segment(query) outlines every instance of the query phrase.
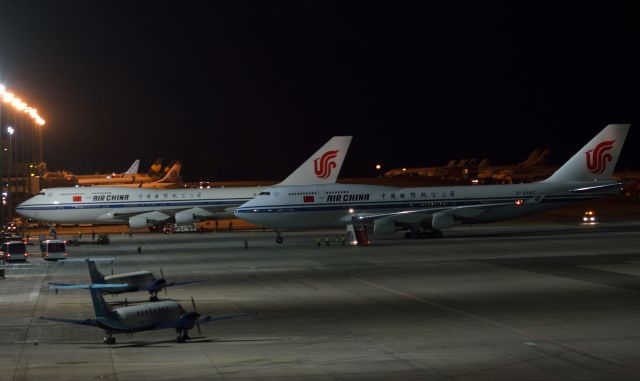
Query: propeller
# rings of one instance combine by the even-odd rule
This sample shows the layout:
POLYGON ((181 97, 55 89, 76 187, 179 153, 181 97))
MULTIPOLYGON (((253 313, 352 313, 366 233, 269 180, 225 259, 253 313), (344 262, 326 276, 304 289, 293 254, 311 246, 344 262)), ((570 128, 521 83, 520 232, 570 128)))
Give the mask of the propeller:
MULTIPOLYGON (((161 267, 160 270, 161 278, 164 280, 166 280, 164 276, 163 270, 161 267)), ((168 296, 167 288, 165 287, 163 287, 164 289, 165 296, 168 296)), ((166 282, 165 283, 166 285, 166 282)))
MULTIPOLYGON (((191 297, 191 300, 193 308, 193 312, 197 315, 199 316, 199 314, 197 312, 196 305, 193 297, 191 297)), ((196 325, 198 332, 199 335, 202 335, 201 331, 200 324, 196 324, 196 325)))
POLYGON ((128 305, 128 301, 126 297, 125 296, 124 305, 126 308, 128 305))

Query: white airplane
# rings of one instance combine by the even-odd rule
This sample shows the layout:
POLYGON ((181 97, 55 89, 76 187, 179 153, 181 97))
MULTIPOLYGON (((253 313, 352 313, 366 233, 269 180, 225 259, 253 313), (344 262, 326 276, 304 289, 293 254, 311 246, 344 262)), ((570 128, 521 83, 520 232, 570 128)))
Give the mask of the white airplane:
POLYGON ((214 317, 208 316, 201 319, 199 314, 196 310, 195 304, 192 297, 193 312, 188 312, 176 301, 168 300, 112 309, 105 301, 98 285, 85 285, 90 292, 95 313, 95 319, 70 319, 47 317, 41 317, 41 319, 95 327, 103 329, 105 333, 103 344, 116 344, 113 333, 123 333, 130 334, 143 331, 165 329, 175 329, 177 334, 177 342, 181 343, 189 339, 188 331, 196 326, 200 332, 200 324, 246 316, 249 314, 239 314, 214 317))
MULTIPOLYGON (((46 189, 17 206, 15 212, 26 217, 52 223, 75 224, 127 224, 132 228, 141 228, 164 222, 174 222, 179 225, 186 225, 200 220, 220 218, 234 218, 233 210, 259 193, 264 188, 258 187, 226 187, 206 189, 174 189, 162 190, 138 188, 108 187, 68 187, 46 189)), ((347 152, 352 136, 339 136, 332 138, 279 185, 284 186, 335 183, 347 152)))
MULTIPOLYGON (((177 282, 167 282, 161 269, 161 278, 156 278, 152 272, 145 270, 118 274, 106 275, 106 276, 99 271, 94 261, 90 259, 85 259, 88 265, 92 285, 104 285, 100 292, 111 294, 118 294, 130 292, 146 291, 150 294, 149 301, 158 301, 158 293, 164 290, 165 294, 168 287, 184 285, 203 282, 207 280, 192 280, 177 282)), ((51 288, 56 290, 61 289, 79 289, 88 288, 88 285, 84 284, 56 283, 49 283, 51 288)))
POLYGON ((618 193, 621 183, 611 179, 612 174, 628 131, 629 124, 610 124, 550 177, 542 182, 523 184, 457 186, 405 188, 369 185, 327 184, 308 186, 291 186, 266 189, 256 197, 235 210, 236 216, 249 222, 276 229, 279 243, 283 241, 278 229, 307 229, 343 227, 352 225, 361 241, 366 241, 366 231, 371 229, 375 233, 390 233, 400 230, 409 230, 405 236, 411 238, 441 235, 441 230, 452 227, 457 223, 485 223, 514 218, 564 206, 573 202, 585 201, 597 197, 618 193))

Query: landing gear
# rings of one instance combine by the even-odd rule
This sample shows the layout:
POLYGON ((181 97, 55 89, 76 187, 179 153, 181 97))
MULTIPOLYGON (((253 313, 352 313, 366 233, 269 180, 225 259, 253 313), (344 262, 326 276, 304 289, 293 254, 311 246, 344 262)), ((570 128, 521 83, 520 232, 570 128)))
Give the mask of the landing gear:
POLYGON ((191 339, 188 335, 188 330, 184 330, 176 329, 176 331, 178 335, 176 341, 178 343, 183 343, 187 340, 191 339))
POLYGON ((440 238, 443 236, 441 230, 422 230, 416 231, 412 230, 405 233, 405 238, 410 239, 417 239, 436 238, 440 238))
POLYGON ((159 300, 159 299, 157 295, 157 292, 152 292, 154 293, 150 293, 149 301, 154 302, 160 301, 159 300))
POLYGON ((280 231, 276 230, 276 235, 277 233, 276 239, 276 243, 278 244, 282 244, 284 240, 282 236, 280 231))
POLYGON ((105 331, 105 335, 107 335, 103 337, 103 343, 106 344, 112 345, 116 344, 116 339, 113 337, 111 332, 107 331, 105 331))

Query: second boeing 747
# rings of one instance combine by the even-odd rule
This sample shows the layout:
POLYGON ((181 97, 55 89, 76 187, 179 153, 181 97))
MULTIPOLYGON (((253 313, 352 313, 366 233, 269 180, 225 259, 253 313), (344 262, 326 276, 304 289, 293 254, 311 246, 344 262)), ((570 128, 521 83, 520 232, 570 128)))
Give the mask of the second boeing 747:
MULTIPOLYGON (((524 184, 430 187, 402 188, 372 185, 322 184, 307 186, 290 186, 267 189, 255 198, 236 209, 235 215, 244 220, 274 229, 310 229, 343 227, 351 225, 359 232, 391 233, 400 230, 408 230, 406 238, 414 238, 440 235, 440 231, 460 223, 476 224, 511 219, 606 195, 619 193, 621 184, 611 178, 629 128, 629 124, 611 124, 604 129, 550 177, 542 182, 524 184)), ((278 233, 278 242, 282 242, 282 237, 278 233)))

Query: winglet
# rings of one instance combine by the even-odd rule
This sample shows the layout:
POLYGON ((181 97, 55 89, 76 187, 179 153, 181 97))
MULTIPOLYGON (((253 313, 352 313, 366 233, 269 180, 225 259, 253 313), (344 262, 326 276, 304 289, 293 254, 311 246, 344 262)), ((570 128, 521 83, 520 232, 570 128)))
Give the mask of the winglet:
POLYGON ((544 182, 596 181, 610 180, 614 170, 629 129, 630 124, 609 124, 586 145, 561 167, 550 177, 544 182))
POLYGON ((351 141, 352 136, 336 136, 332 138, 282 182, 277 185, 305 185, 326 184, 335 183, 340 171, 351 141))

